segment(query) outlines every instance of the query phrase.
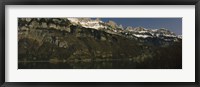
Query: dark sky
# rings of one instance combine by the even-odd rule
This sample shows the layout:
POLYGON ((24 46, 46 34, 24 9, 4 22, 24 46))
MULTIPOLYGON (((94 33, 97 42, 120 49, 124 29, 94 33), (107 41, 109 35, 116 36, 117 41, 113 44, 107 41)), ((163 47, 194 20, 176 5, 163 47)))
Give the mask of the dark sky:
POLYGON ((141 27, 153 29, 157 29, 164 28, 168 29, 173 32, 177 34, 178 35, 182 35, 182 18, 101 18, 102 21, 106 22, 110 20, 114 21, 118 24, 122 24, 124 27, 128 26, 137 27, 141 27))

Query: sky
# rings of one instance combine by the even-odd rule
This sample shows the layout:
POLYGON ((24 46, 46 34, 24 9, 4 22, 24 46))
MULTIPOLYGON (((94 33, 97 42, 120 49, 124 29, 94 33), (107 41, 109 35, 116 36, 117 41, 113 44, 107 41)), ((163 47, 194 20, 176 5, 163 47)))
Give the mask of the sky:
POLYGON ((102 21, 107 22, 110 20, 115 21, 118 25, 121 24, 123 25, 123 27, 131 26, 134 27, 143 27, 149 29, 156 29, 165 28, 173 32, 178 35, 182 35, 182 18, 101 18, 102 21))

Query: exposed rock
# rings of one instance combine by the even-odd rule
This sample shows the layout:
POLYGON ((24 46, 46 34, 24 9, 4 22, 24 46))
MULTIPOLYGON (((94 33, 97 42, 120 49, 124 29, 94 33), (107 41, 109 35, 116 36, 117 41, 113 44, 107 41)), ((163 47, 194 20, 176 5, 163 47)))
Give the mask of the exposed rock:
POLYGON ((46 22, 42 22, 41 28, 48 28, 48 26, 46 22))
POLYGON ((117 23, 116 23, 113 21, 109 20, 109 22, 107 24, 111 26, 112 28, 116 29, 118 27, 117 23))
MULTIPOLYGON (((166 67, 162 64, 167 65, 166 61, 172 63, 173 66, 169 66, 170 68, 179 67, 182 65, 181 62, 173 62, 176 61, 181 61, 182 51, 181 39, 173 39, 177 37, 170 38, 163 35, 171 35, 171 32, 165 30, 165 29, 158 31, 153 31, 156 35, 159 31, 160 34, 162 33, 164 39, 160 38, 156 38, 151 32, 144 32, 147 30, 142 28, 136 29, 139 32, 131 31, 131 29, 134 30, 133 28, 124 30, 116 29, 112 28, 111 30, 107 29, 97 29, 89 27, 89 28, 82 26, 78 25, 74 25, 66 18, 19 18, 18 28, 18 45, 19 61, 50 61, 50 63, 56 64, 60 62, 71 62, 72 65, 77 63, 81 61, 81 62, 104 61, 119 60, 123 62, 128 60, 132 61, 137 64, 143 64, 150 68, 158 63, 161 67, 166 67), (144 34, 153 37, 149 38, 135 37, 141 35, 145 36, 144 34), (172 41, 164 41, 170 39, 176 40, 176 42, 172 41)), ((117 28, 117 24, 111 21, 110 25, 117 28)), ((80 19, 83 21, 87 21, 91 22, 91 19, 80 19)), ((100 21, 98 18, 95 23, 99 23, 100 21)))

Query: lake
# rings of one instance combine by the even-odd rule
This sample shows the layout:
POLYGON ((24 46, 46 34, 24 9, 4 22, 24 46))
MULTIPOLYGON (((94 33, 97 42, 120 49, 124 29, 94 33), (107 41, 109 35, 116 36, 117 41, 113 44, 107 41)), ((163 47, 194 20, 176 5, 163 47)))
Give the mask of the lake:
POLYGON ((81 61, 65 62, 57 62, 55 63, 47 61, 46 62, 42 61, 38 61, 20 62, 18 64, 18 69, 131 69, 138 68, 138 63, 136 62, 125 60, 113 60, 111 61, 93 61, 87 62, 89 61, 85 62, 81 61))

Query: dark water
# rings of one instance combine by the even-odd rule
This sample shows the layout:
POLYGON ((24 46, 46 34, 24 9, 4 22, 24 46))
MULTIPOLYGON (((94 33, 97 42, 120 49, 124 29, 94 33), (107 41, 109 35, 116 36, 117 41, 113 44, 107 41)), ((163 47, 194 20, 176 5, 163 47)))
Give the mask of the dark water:
POLYGON ((79 61, 79 62, 64 63, 64 62, 53 63, 49 62, 19 62, 18 67, 18 69, 131 69, 138 68, 138 63, 131 61, 99 61, 87 62, 83 62, 79 61))

